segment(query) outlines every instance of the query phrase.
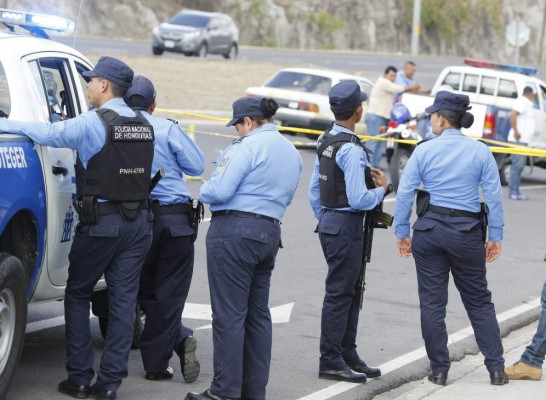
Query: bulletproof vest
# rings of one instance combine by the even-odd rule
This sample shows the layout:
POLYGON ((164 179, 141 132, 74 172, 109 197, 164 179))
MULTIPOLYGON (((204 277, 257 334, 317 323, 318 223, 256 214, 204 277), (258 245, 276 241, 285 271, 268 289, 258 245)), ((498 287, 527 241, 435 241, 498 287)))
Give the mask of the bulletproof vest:
POLYGON ((97 114, 105 126, 106 132, 105 144, 99 152, 92 156, 85 169, 78 155, 76 166, 76 188, 78 197, 87 196, 95 196, 102 199, 113 201, 138 201, 147 199, 149 195, 151 171, 154 149, 153 145, 154 135, 153 128, 146 119, 138 111, 136 117, 124 117, 109 109, 98 109, 97 114))
MULTIPOLYGON (((336 155, 339 149, 346 143, 352 143, 363 148, 368 155, 368 149, 364 146, 359 138, 355 135, 341 132, 335 135, 330 134, 330 131, 326 131, 323 135, 319 143, 317 152, 319 159, 319 179, 320 197, 321 205, 328 208, 344 208, 350 206, 347 197, 344 173, 338 165, 336 161, 336 155)), ((369 167, 365 167, 366 187, 370 187, 371 176, 369 167)))

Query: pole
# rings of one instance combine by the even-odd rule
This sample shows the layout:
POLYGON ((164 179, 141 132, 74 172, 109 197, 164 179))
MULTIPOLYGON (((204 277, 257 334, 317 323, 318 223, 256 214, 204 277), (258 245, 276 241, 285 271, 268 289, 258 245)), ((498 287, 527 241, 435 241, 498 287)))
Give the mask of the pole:
POLYGON ((414 0, 413 17, 412 27, 411 46, 411 54, 415 56, 419 54, 419 39, 421 31, 420 25, 421 7, 421 0, 414 0))
POLYGON ((544 38, 546 23, 546 4, 545 4, 543 9, 544 9, 543 19, 542 24, 540 38, 540 43, 539 47, 537 65, 541 65, 542 63, 543 54, 544 38))
POLYGON ((519 29, 520 21, 518 20, 516 20, 516 31, 515 38, 516 42, 515 51, 515 65, 519 65, 519 47, 520 49, 519 42, 519 29))

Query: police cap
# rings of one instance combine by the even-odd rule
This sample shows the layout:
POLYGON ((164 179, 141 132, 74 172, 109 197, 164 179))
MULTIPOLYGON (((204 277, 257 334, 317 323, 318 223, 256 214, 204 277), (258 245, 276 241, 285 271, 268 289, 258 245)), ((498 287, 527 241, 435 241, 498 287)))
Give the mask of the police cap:
POLYGON ((449 110, 457 112, 464 112, 473 108, 469 104, 469 97, 466 95, 458 94, 447 91, 439 91, 436 95, 433 104, 424 110, 428 113, 432 113, 436 112, 440 110, 449 110))
POLYGON ((134 74, 133 70, 121 60, 107 56, 101 56, 93 70, 83 72, 82 75, 89 78, 96 77, 101 77, 123 88, 128 88, 131 86, 134 74))
POLYGON ((231 121, 225 126, 229 127, 235 125, 237 122, 245 117, 256 117, 263 118, 264 116, 261 108, 263 97, 245 97, 237 100, 232 104, 233 110, 233 117, 231 121))
POLYGON ((140 75, 136 75, 133 80, 132 85, 127 91, 124 97, 124 100, 129 107, 147 109, 154 101, 156 96, 156 92, 152 82, 144 76, 140 75))
POLYGON ((333 86, 329 92, 329 101, 332 111, 337 112, 349 111, 367 100, 367 95, 363 92, 358 84, 355 80, 345 80, 333 86))

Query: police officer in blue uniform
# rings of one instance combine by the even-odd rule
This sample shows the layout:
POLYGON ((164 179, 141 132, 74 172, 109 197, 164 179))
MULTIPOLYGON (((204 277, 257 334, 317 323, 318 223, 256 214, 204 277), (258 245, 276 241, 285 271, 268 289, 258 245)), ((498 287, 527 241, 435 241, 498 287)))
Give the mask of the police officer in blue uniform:
POLYGON ((422 333, 431 367, 428 379, 435 384, 445 385, 450 365, 445 320, 450 270, 472 325, 478 346, 485 358, 485 364, 490 373, 491 385, 502 385, 508 382, 504 369, 503 347, 501 341, 499 328, 486 278, 486 262, 493 262, 500 254, 504 223, 503 218, 502 195, 497 165, 488 147, 482 143, 465 136, 459 129, 471 127, 473 116, 466 111, 470 109, 468 96, 440 90, 436 96, 433 104, 425 110, 431 114, 432 132, 439 137, 417 146, 404 170, 398 190, 395 212, 395 232, 398 239, 398 251, 401 258, 413 254, 416 265, 420 303, 422 333), (410 216, 415 192, 422 183, 425 191, 417 191, 417 219, 413 226, 413 241, 410 235, 410 216), (489 221, 488 240, 484 246, 487 216, 489 221), (481 187, 485 204, 480 206, 479 187, 481 187))
POLYGON ((145 118, 132 111, 122 99, 132 82, 134 71, 123 62, 111 57, 101 57, 93 70, 82 73, 88 80, 88 94, 90 103, 98 109, 69 120, 53 123, 13 122, 0 117, 0 131, 24 134, 40 145, 71 148, 78 151, 76 170, 77 199, 75 203, 80 219, 69 256, 70 265, 65 297, 65 311, 68 378, 59 384, 58 390, 75 398, 86 398, 89 394, 101 399, 114 399, 122 378, 127 377, 127 366, 132 337, 140 272, 152 239, 152 217, 148 202, 153 151, 153 129, 145 118), (94 286, 103 274, 108 285, 109 301, 109 324, 96 382, 92 387, 94 355, 89 323, 90 301, 94 286))
POLYGON ((319 137, 317 144, 318 151, 308 193, 310 203, 315 215, 319 219, 318 232, 323 251, 328 264, 321 324, 319 378, 326 379, 362 383, 369 377, 378 377, 382 373, 379 369, 368 366, 359 356, 356 350, 356 340, 359 312, 359 293, 356 288, 362 261, 363 247, 363 222, 364 212, 375 208, 383 199, 388 187, 387 181, 382 172, 370 166, 367 150, 354 132, 356 124, 361 120, 363 112, 362 103, 367 98, 356 81, 348 80, 334 85, 329 92, 329 101, 335 117, 335 122, 332 128, 319 137), (377 188, 366 187, 365 174, 370 174, 377 188))
POLYGON ((169 120, 151 116, 156 106, 156 91, 151 81, 146 77, 136 75, 133 80, 133 84, 124 97, 127 104, 135 110, 139 110, 154 128, 155 140, 152 175, 163 168, 164 174, 151 193, 152 197, 159 204, 154 209, 154 222, 152 246, 141 273, 139 303, 146 316, 146 322, 140 341, 140 349, 147 379, 154 380, 169 379, 173 377, 173 371, 168 364, 174 350, 180 357, 181 371, 186 382, 194 382, 200 373, 200 366, 195 356, 196 342, 192 330, 182 325, 181 318, 193 274, 195 232, 190 221, 191 195, 184 181, 184 174, 197 175, 202 174, 204 167, 204 155, 194 141, 175 123, 169 120))
POLYGON ((280 134, 270 120, 279 107, 274 100, 258 97, 240 98, 233 103, 233 119, 226 125, 235 127, 240 136, 223 153, 218 160, 211 179, 201 187, 199 197, 202 202, 210 204, 212 218, 206 239, 208 274, 213 318, 214 376, 210 388, 202 393, 188 393, 185 400, 218 399, 242 399, 265 400, 269 374, 272 340, 272 323, 268 305, 270 281, 281 239, 280 222, 295 193, 302 167, 301 157, 291 142, 280 134))

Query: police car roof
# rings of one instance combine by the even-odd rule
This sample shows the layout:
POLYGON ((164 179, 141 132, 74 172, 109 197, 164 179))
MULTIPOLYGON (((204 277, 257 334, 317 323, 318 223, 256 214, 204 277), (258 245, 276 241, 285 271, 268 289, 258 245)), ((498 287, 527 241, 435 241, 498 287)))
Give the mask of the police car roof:
POLYGON ((444 71, 465 73, 466 74, 489 75, 502 78, 519 79, 525 79, 531 81, 540 81, 540 79, 535 76, 531 76, 516 72, 505 71, 497 69, 487 68, 482 67, 464 66, 460 66, 450 66, 445 68, 444 71))
POLYGON ((368 80, 367 78, 359 76, 349 74, 344 72, 333 70, 313 68, 305 68, 284 68, 278 71, 283 71, 301 73, 306 74, 317 75, 331 78, 336 79, 355 79, 368 80))
POLYGON ((8 31, 4 31, 0 30, 0 59, 3 59, 2 55, 9 56, 9 58, 20 58, 27 55, 38 52, 51 51, 78 55, 81 58, 88 61, 86 57, 76 50, 68 46, 54 41, 50 39, 45 39, 27 34, 16 33, 8 31))

